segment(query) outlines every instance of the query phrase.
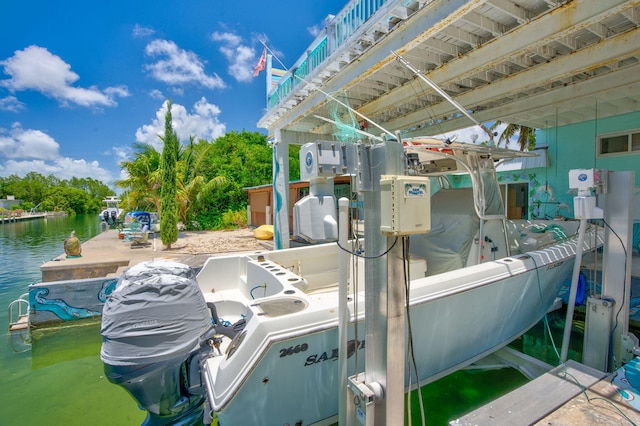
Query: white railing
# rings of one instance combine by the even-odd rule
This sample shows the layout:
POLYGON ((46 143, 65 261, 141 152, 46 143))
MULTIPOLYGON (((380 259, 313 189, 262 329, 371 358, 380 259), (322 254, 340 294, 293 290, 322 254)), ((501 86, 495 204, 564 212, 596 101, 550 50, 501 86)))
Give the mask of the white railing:
POLYGON ((407 3, 419 3, 405 0, 351 0, 335 17, 331 18, 327 25, 306 51, 287 72, 267 95, 267 108, 271 109, 277 105, 289 95, 299 83, 304 81, 316 68, 320 67, 329 56, 342 45, 351 41, 353 35, 378 12, 387 13, 391 6, 401 6, 407 3))

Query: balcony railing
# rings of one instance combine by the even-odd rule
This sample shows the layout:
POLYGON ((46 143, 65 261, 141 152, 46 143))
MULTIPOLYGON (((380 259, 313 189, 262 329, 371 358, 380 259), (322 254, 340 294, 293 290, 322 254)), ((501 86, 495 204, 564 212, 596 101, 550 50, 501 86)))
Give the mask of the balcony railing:
POLYGON ((299 83, 306 81, 316 68, 320 67, 327 58, 342 45, 350 41, 351 36, 387 3, 396 3, 400 5, 408 2, 404 0, 352 0, 341 10, 339 14, 332 18, 319 36, 314 40, 309 49, 280 80, 277 84, 268 94, 267 105, 268 110, 272 109, 288 96, 299 83))

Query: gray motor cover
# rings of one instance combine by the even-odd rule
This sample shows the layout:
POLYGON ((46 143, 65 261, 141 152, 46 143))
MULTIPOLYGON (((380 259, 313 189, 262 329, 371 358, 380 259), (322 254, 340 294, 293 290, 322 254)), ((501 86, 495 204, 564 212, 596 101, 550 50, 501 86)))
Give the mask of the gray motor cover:
POLYGON ((202 338, 212 327, 211 315, 196 281, 194 271, 189 266, 175 262, 165 261, 152 261, 139 264, 125 271, 119 280, 117 286, 104 305, 101 330, 103 341, 101 352, 101 358, 104 363, 117 366, 135 366, 165 361, 178 357, 185 357, 193 350, 198 349, 202 338))

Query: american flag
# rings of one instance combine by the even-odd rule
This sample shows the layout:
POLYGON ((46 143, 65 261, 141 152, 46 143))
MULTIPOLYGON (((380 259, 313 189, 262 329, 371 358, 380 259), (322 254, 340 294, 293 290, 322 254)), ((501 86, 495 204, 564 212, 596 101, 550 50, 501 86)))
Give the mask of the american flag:
POLYGON ((257 65, 255 67, 254 71, 253 76, 256 77, 259 75, 260 71, 265 69, 266 57, 266 47, 265 47, 257 65))

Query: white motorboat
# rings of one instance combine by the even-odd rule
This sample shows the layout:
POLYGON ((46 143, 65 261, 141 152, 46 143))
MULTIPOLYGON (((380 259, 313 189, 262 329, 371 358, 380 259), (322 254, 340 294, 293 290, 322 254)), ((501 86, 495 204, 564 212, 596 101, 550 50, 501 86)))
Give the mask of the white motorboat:
MULTIPOLYGON (((202 296, 194 296, 194 307, 187 308, 185 298, 176 296, 176 307, 166 307, 167 299, 161 299, 163 309, 174 313, 166 327, 153 318, 158 285, 163 286, 170 280, 153 281, 153 297, 144 297, 139 306, 126 298, 138 273, 147 282, 151 267, 143 272, 126 272, 104 308, 102 360, 105 362, 109 379, 128 388, 140 403, 145 379, 155 392, 160 382, 173 383, 177 396, 143 405, 154 419, 177 418, 196 409, 186 407, 185 399, 203 405, 205 398, 222 426, 239 424, 331 424, 337 422, 340 389, 347 385, 339 377, 340 256, 348 256, 348 375, 365 371, 365 346, 368 342, 363 323, 371 295, 365 292, 371 269, 367 262, 387 262, 384 255, 395 243, 406 249, 403 264, 407 274, 408 315, 410 315, 412 327, 405 325, 405 340, 411 335, 416 367, 422 385, 463 367, 510 343, 540 320, 552 305, 564 280, 570 277, 579 239, 585 253, 601 244, 601 239, 591 227, 581 239, 577 237, 578 221, 536 221, 506 220, 495 171, 495 160, 512 157, 518 152, 424 139, 405 142, 406 170, 402 172, 419 183, 427 181, 428 211, 411 209, 408 221, 429 222, 428 233, 387 232, 379 252, 362 252, 372 246, 354 238, 340 245, 335 242, 253 254, 236 254, 208 259, 194 281, 202 296), (139 378, 131 366, 139 362, 146 375, 154 358, 154 346, 166 356, 171 345, 154 344, 154 334, 160 330, 180 328, 181 311, 190 309, 189 316, 207 304, 214 326, 195 327, 189 352, 175 354, 173 380, 139 378), (447 174, 466 173, 472 186, 458 189, 448 183, 447 174)), ((343 144, 319 143, 311 149, 313 162, 323 157, 312 149, 332 149, 344 153, 343 144)), ((318 240, 333 239, 334 231, 330 225, 334 222, 315 218, 322 224, 318 240)), ((365 228, 365 239, 380 237, 380 229, 365 228)), ((413 193, 416 182, 409 180, 405 194, 413 193)), ((405 379, 407 389, 416 382, 405 379)), ((141 288, 131 292, 141 298, 141 288)), ((359 159, 361 171, 366 161, 359 159)), ((160 369, 160 378, 168 374, 160 369)))
POLYGON ((120 217, 121 211, 119 207, 121 200, 114 196, 108 196, 102 200, 106 207, 107 208, 103 209, 99 215, 99 220, 106 222, 115 223, 118 219, 120 217))

